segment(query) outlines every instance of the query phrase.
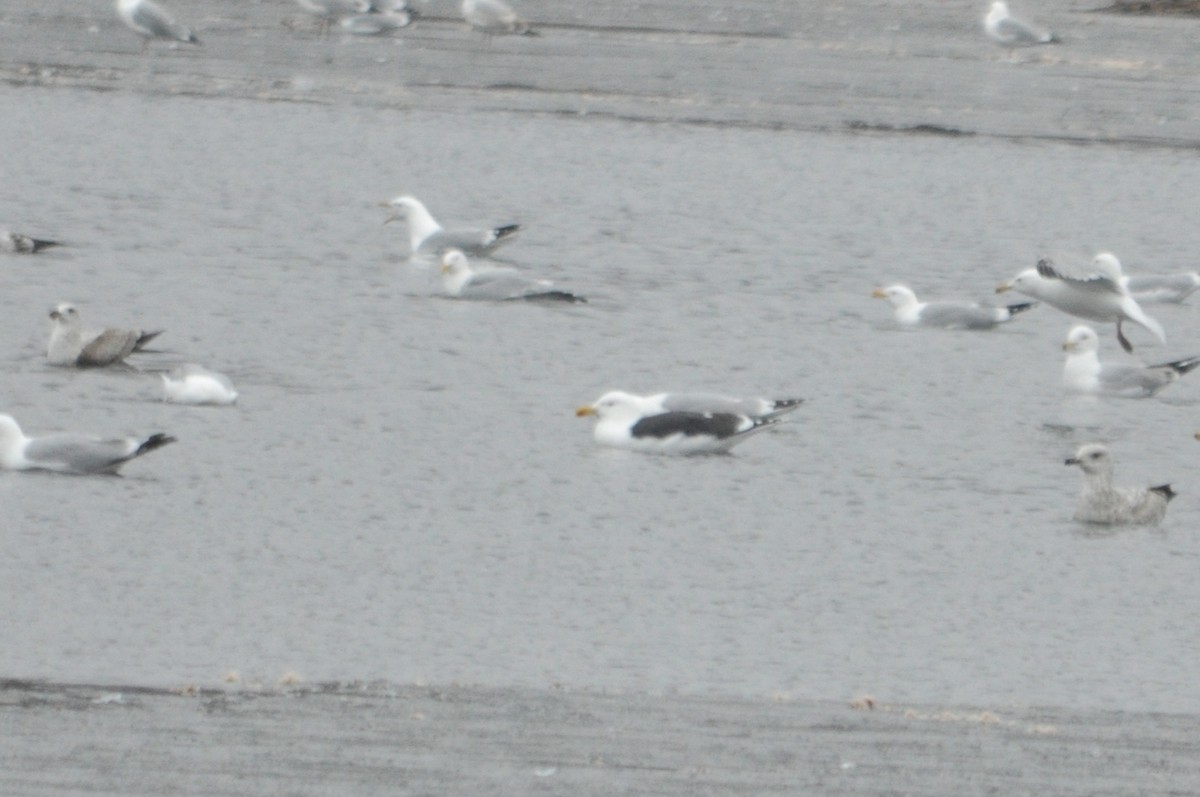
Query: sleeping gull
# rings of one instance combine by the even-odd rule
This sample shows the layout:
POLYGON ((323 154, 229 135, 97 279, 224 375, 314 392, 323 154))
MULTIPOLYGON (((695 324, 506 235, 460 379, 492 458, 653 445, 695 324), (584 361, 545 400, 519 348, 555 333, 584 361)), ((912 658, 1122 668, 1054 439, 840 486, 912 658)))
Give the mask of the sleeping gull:
POLYGON ((1084 471, 1084 484, 1079 496, 1074 518, 1083 522, 1105 524, 1156 525, 1164 518, 1168 503, 1175 495, 1169 484, 1146 488, 1120 488, 1113 485, 1113 460, 1110 450, 1102 444, 1092 443, 1079 448, 1074 456, 1064 461, 1066 465, 1077 465, 1084 471))
POLYGON ((211 371, 198 365, 188 364, 176 369, 169 374, 160 374, 162 380, 164 400, 173 403, 196 405, 229 405, 236 401, 238 394, 229 378, 223 374, 211 371))
POLYGON ((736 413, 705 411, 663 410, 658 396, 645 398, 620 391, 613 391, 601 396, 594 404, 578 407, 576 417, 595 416, 594 439, 600 444, 650 453, 676 454, 721 453, 760 431, 781 422, 779 414, 757 417, 736 413))
POLYGON ((1105 265, 1080 278, 1066 276, 1058 271, 1049 259, 1041 259, 1035 269, 1026 269, 1011 280, 998 286, 996 292, 1015 290, 1040 300, 1068 314, 1097 322, 1116 322, 1118 340, 1127 352, 1132 352, 1132 347, 1122 332, 1122 321, 1130 321, 1143 327, 1165 344, 1165 334, 1160 324, 1145 313, 1121 285, 1119 272, 1115 277, 1105 265))
POLYGON ((161 334, 161 330, 149 332, 133 329, 108 328, 97 331, 83 331, 78 311, 71 303, 61 303, 51 313, 52 327, 47 352, 47 359, 50 364, 60 366, 104 366, 122 362, 130 353, 140 350, 151 340, 161 334))
POLYGON ((393 211, 384 223, 400 220, 407 222, 412 254, 429 254, 440 255, 448 249, 457 249, 473 256, 487 255, 517 234, 521 228, 519 224, 509 224, 486 229, 467 229, 445 230, 432 216, 423 204, 412 195, 403 195, 379 204, 393 211))
POLYGON ((63 245, 56 241, 34 238, 23 234, 0 230, 0 252, 20 254, 32 254, 48 248, 63 245))
POLYGON ((1180 303, 1200 287, 1200 275, 1195 272, 1183 272, 1166 275, 1143 275, 1135 276, 1125 275, 1120 262, 1112 252, 1101 252, 1094 257, 1092 264, 1094 269, 1115 277, 1131 296, 1138 302, 1180 303))
POLYGON ((984 20, 985 31, 992 40, 1006 47, 1025 46, 1059 42, 1058 38, 1051 32, 1033 26, 1011 15, 1007 5, 1003 0, 995 0, 984 20))
POLYGON ((461 11, 464 19, 470 27, 487 35, 500 34, 529 35, 537 35, 524 20, 519 17, 503 0, 462 0, 461 11))
POLYGON ((1114 363, 1101 363, 1098 357, 1099 338, 1091 328, 1080 325, 1071 329, 1063 346, 1066 356, 1063 373, 1063 385, 1068 392, 1095 395, 1101 394, 1133 398, 1153 396, 1199 365, 1200 356, 1149 366, 1114 363))
POLYGON ((485 267, 478 270, 474 269, 465 255, 459 250, 451 249, 443 256, 441 268, 445 295, 453 298, 496 301, 515 300, 544 300, 574 302, 587 302, 584 298, 553 287, 553 283, 547 280, 530 278, 513 268, 501 267, 485 267))
POLYGON ((81 434, 61 433, 34 438, 26 437, 13 417, 6 414, 0 414, 0 467, 12 470, 29 470, 36 469, 78 474, 101 473, 116 473, 125 462, 173 442, 177 439, 160 433, 144 437, 131 437, 103 439, 81 434))
POLYGON ((151 0, 116 0, 118 14, 125 25, 142 37, 142 48, 144 52, 152 39, 163 39, 198 45, 201 43, 190 29, 176 22, 168 12, 151 0))
POLYGON ((872 293, 872 297, 888 300, 895 309, 895 320, 903 326, 922 326, 976 330, 989 329, 1008 321, 1016 314, 1036 307, 1036 303, 1019 303, 1001 307, 986 307, 976 303, 944 301, 930 302, 919 302, 913 291, 902 285, 894 285, 887 288, 878 288, 872 293))

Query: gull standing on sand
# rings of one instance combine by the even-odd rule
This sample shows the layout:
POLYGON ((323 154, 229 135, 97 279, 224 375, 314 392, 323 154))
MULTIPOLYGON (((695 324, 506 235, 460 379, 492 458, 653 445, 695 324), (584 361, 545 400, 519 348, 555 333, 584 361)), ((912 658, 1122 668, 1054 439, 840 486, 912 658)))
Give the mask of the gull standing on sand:
POLYGON ((0 467, 10 470, 44 470, 75 474, 116 473, 125 462, 173 442, 176 438, 159 433, 144 437, 129 437, 105 439, 74 433, 59 433, 33 438, 24 435, 19 425, 11 415, 0 413, 0 467))
POLYGON ((0 230, 0 252, 19 254, 33 254, 52 247, 63 245, 56 241, 35 238, 23 234, 0 230))
POLYGON ((1145 488, 1120 488, 1113 485, 1114 464, 1110 450, 1102 444, 1094 443, 1081 446, 1074 456, 1065 460, 1065 465, 1078 465, 1084 471, 1084 484, 1078 499, 1074 519, 1083 522, 1114 525, 1157 525, 1165 516, 1168 503, 1176 494, 1168 484, 1145 488))
POLYGON ((1030 46, 1040 44, 1057 43, 1061 41, 1052 33, 1012 16, 1005 0, 994 0, 984 20, 985 32, 993 41, 1005 47, 1030 46))
POLYGON ((392 211, 384 224, 402 220, 408 225, 412 255, 425 254, 440 255, 449 249, 457 249, 471 256, 481 256, 489 254, 497 248, 512 239, 521 229, 520 224, 509 224, 486 229, 465 229, 445 230, 432 216, 421 201, 410 195, 402 195, 379 205, 392 211))
POLYGON ((340 26, 345 32, 356 35, 376 35, 407 27, 417 17, 416 13, 407 7, 407 0, 370 0, 367 12, 344 17, 340 21, 340 26))
POLYGON ((1093 271, 1084 277, 1070 277, 1058 271, 1049 259, 1041 259, 1035 269, 1026 269, 1011 280, 997 286, 996 293, 1014 290, 1040 300, 1070 315, 1092 321, 1116 323, 1118 340, 1126 352, 1132 352, 1132 346, 1123 334, 1122 323, 1129 320, 1148 330, 1161 342, 1165 343, 1165 334, 1160 324, 1145 313, 1120 283, 1120 273, 1113 274, 1106 264, 1093 262, 1093 271))
POLYGON ((876 288, 871 297, 888 300, 894 308, 896 321, 903 326, 920 326, 977 330, 990 329, 1009 320, 1015 315, 1038 306, 1035 302, 1013 304, 1003 307, 986 307, 977 303, 944 301, 930 302, 919 302, 913 291, 902 285, 895 285, 885 288, 876 288))
POLYGON ((168 12, 151 0, 117 0, 116 4, 118 13, 125 25, 142 37, 142 50, 146 50, 151 39, 163 39, 198 45, 200 41, 187 27, 176 22, 168 12))
POLYGON ((149 342, 160 334, 162 330, 149 332, 133 329, 107 328, 99 331, 83 331, 79 314, 74 305, 62 302, 50 314, 52 325, 47 352, 47 360, 51 365, 87 367, 112 365, 123 361, 130 353, 140 350, 149 342))
POLYGON ((621 391, 610 391, 592 404, 578 407, 576 417, 596 416, 594 439, 599 444, 648 453, 679 454, 722 453, 753 435, 782 421, 781 412, 758 417, 728 412, 671 410, 663 411, 662 397, 672 394, 660 394, 645 398, 621 391))
POLYGON ((462 0, 461 12, 465 21, 474 29, 487 35, 500 34, 527 35, 537 35, 524 20, 519 17, 503 0, 462 0))
POLYGON ((345 18, 371 13, 373 6, 369 0, 296 0, 302 9, 317 19, 321 37, 326 36, 332 24, 345 18))
POLYGON ((486 267, 476 270, 465 255, 459 250, 451 249, 443 256, 441 268, 445 295, 454 298, 473 300, 505 301, 510 300, 542 300, 586 303, 586 299, 571 293, 554 288, 551 281, 527 277, 516 269, 505 267, 486 267))
POLYGON ((1098 356, 1099 341, 1095 332, 1087 326, 1080 325, 1071 329, 1063 345, 1066 356, 1063 373, 1064 389, 1072 393, 1095 395, 1107 395, 1133 398, 1154 396, 1200 365, 1200 356, 1149 366, 1114 363, 1101 363, 1098 356))
POLYGON ((168 374, 161 374, 164 400, 171 403, 194 405, 230 405, 236 402, 238 395, 231 381, 226 375, 209 370, 194 364, 186 364, 168 374))

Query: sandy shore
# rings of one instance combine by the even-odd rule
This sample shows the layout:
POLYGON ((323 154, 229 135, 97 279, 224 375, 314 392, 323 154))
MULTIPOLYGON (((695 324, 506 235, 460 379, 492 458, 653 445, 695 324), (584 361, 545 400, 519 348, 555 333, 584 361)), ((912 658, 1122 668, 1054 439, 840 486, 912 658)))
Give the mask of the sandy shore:
POLYGON ((620 3, 531 4, 528 14, 544 35, 484 41, 452 17, 455 6, 447 0, 425 4, 427 20, 390 37, 318 36, 312 23, 288 0, 248 3, 199 0, 180 13, 205 41, 202 48, 155 46, 151 57, 142 57, 138 38, 123 27, 104 2, 82 8, 65 0, 51 0, 5 12, 0 19, 0 79, 11 85, 235 97, 271 101, 366 104, 381 107, 613 115, 648 120, 791 129, 939 132, 1194 147, 1200 140, 1200 106, 1193 102, 1195 46, 1200 20, 1104 14, 1083 3, 1060 0, 1038 6, 1038 21, 1060 33, 1062 45, 1006 52, 984 39, 974 4, 910 3, 900 15, 892 3, 802 4, 754 1, 731 9, 723 4, 695 2, 684 15, 666 1, 639 4, 636 18, 620 3))
POLYGON ((1107 795, 1185 794, 1200 791, 1200 739, 1194 717, 1024 709, 945 708, 876 704, 872 710, 839 703, 737 700, 470 688, 335 686, 268 691, 167 691, 9 682, 0 687, 0 714, 5 740, 0 756, 0 791, 6 794, 235 795, 291 794, 650 795, 742 794, 1107 795))

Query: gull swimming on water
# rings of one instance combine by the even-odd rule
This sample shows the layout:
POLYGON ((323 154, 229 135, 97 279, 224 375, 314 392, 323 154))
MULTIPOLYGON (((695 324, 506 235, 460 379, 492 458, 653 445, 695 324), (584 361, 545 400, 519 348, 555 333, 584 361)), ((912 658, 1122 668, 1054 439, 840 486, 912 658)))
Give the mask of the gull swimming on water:
POLYGON ((1059 272, 1050 259, 1041 259, 1035 269, 1026 269, 1011 280, 996 287, 997 293, 1014 290, 1040 300, 1070 315, 1097 322, 1116 322, 1118 340, 1127 352, 1132 352, 1132 346, 1123 334, 1122 323, 1130 320, 1152 333, 1161 342, 1165 343, 1165 333, 1157 321, 1145 313, 1120 283, 1120 275, 1103 266, 1082 277, 1071 277, 1059 272))
POLYGON ((31 254, 39 252, 45 249, 63 245, 56 241, 35 238, 23 234, 0 230, 0 252, 20 254, 31 254))
POLYGON ((610 391, 591 404, 578 407, 576 417, 594 416, 598 419, 594 429, 594 439, 599 444, 649 453, 679 454, 722 453, 753 435, 782 421, 781 413, 757 417, 729 412, 674 410, 663 411, 662 394, 645 398, 621 391, 610 391))
POLYGON ((895 320, 903 326, 921 326, 977 330, 990 329, 1001 323, 1007 322, 1016 314, 1037 307, 1035 302, 1014 304, 1003 307, 987 307, 976 303, 947 301, 919 302, 914 292, 904 285, 895 285, 885 288, 876 288, 871 297, 888 300, 895 309, 895 320))
POLYGON ((985 33, 995 42, 1007 47, 1026 46, 1059 42, 1060 40, 1051 32, 1034 26, 1022 20, 1012 16, 1005 0, 994 0, 984 20, 985 33))
POLYGON ((1073 518, 1083 522, 1114 525, 1157 525, 1165 516, 1168 503, 1176 494, 1168 484, 1145 488, 1121 488, 1113 485, 1114 464, 1110 450, 1102 444, 1094 443, 1081 446, 1074 456, 1065 460, 1065 465, 1078 465, 1084 471, 1084 482, 1073 518))
POLYGON ((173 403, 196 405, 229 405, 236 401, 238 394, 229 378, 223 374, 215 372, 194 364, 186 364, 168 374, 160 374, 162 380, 164 400, 173 403))
POLYGON ((440 255, 449 249, 457 249, 469 255, 480 256, 489 254, 498 247, 512 239, 521 229, 520 224, 508 224, 486 229, 463 229, 445 230, 432 216, 421 201, 410 195, 402 195, 379 205, 393 210, 385 222, 404 221, 408 226, 412 254, 429 254, 440 255))
POLYGON ((504 267, 486 267, 476 270, 465 255, 459 250, 451 249, 443 256, 441 268, 445 295, 453 298, 496 301, 515 300, 547 300, 573 302, 587 302, 584 298, 553 287, 553 283, 547 280, 531 278, 512 268, 504 267))
POLYGON ((107 328, 99 331, 83 331, 79 314, 74 305, 61 302, 50 314, 52 325, 47 352, 47 360, 51 365, 88 367, 109 365, 122 362, 130 353, 140 350, 149 342, 160 334, 162 330, 149 332, 133 329, 107 328))
POLYGON ((1200 356, 1149 366, 1115 363, 1101 363, 1098 356, 1099 341, 1095 332, 1087 326, 1079 325, 1071 329, 1063 345, 1066 356, 1063 373, 1063 385, 1068 392, 1095 395, 1108 395, 1133 398, 1154 396, 1200 364, 1200 356))
POLYGON ((44 470, 75 474, 116 473, 125 462, 173 442, 177 439, 160 433, 144 437, 128 437, 105 439, 75 433, 59 433, 33 438, 24 435, 19 425, 11 415, 0 413, 0 467, 11 470, 44 470))
POLYGON ((462 0, 461 12, 465 21, 474 29, 488 35, 496 34, 537 35, 524 20, 519 17, 503 0, 462 0))
POLYGON ((116 4, 118 13, 125 25, 142 37, 142 47, 145 52, 151 39, 163 39, 198 45, 200 41, 187 27, 176 22, 168 12, 151 0, 117 0, 116 4))

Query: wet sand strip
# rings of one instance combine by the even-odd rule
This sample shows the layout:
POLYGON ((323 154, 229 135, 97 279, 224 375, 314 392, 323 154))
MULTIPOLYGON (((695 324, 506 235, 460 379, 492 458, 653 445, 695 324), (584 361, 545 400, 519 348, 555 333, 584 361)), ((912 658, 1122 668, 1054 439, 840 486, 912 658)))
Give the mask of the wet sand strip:
POLYGON ((1200 722, 1189 716, 1067 710, 950 708, 780 700, 768 701, 468 687, 406 687, 339 685, 268 690, 166 690, 10 681, 0 683, 0 794, 143 794, 264 795, 268 794, 609 795, 913 794, 959 796, 972 794, 1135 795, 1200 793, 1200 722))

